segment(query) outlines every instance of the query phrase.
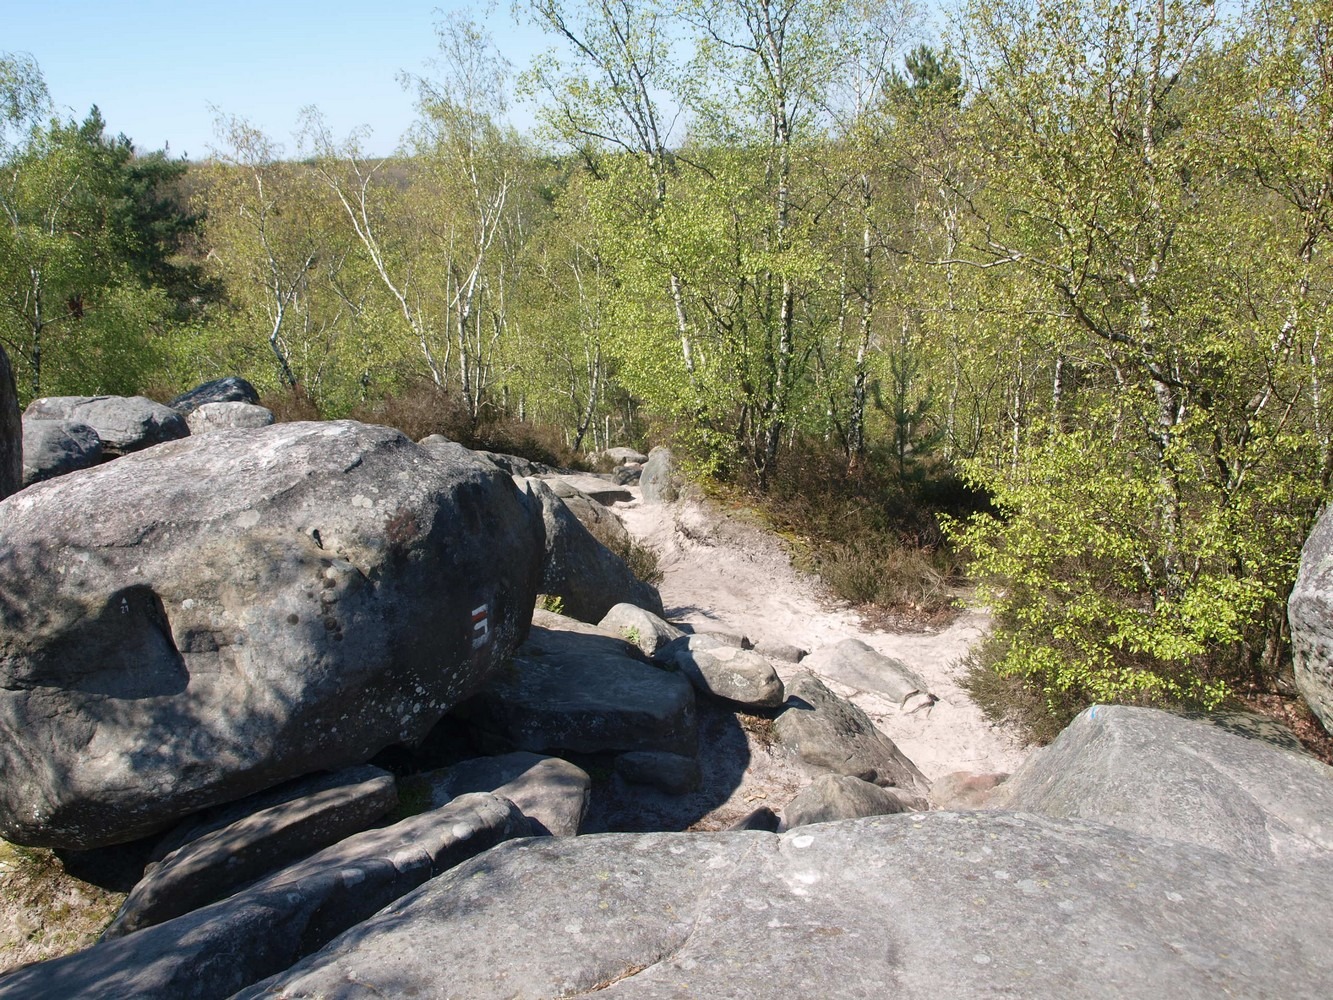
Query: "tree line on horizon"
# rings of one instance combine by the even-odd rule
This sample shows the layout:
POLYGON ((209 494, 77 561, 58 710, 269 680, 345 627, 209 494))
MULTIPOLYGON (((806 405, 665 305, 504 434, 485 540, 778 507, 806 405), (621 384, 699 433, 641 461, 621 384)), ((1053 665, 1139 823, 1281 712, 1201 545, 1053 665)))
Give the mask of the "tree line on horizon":
POLYGON ((1099 700, 1216 704, 1246 686, 1270 687, 1289 663, 1285 607, 1302 543, 1329 491, 1332 412, 1327 395, 1333 176, 1333 9, 1315 0, 1250 0, 1231 13, 1206 0, 965 0, 932 45, 913 0, 533 0, 522 7, 561 47, 514 77, 485 31, 463 15, 441 22, 434 73, 412 80, 419 116, 396 157, 368 157, 358 135, 335 137, 311 108, 291 152, 245 121, 219 113, 215 156, 189 165, 108 137, 96 110, 83 122, 52 117, 38 67, 18 56, 0 62, 5 127, 0 155, 0 333, 25 396, 174 389, 241 373, 269 394, 300 393, 321 416, 339 417, 407 393, 424 394, 470 426, 508 419, 557 427, 576 451, 669 433, 706 474, 768 490, 800 449, 833 453, 849 476, 887 473, 903 482, 956 473, 990 497, 988 510, 944 524, 996 618, 987 666, 1038 691, 1053 710, 1099 700), (514 88, 540 107, 541 132, 525 137, 506 122, 514 88))

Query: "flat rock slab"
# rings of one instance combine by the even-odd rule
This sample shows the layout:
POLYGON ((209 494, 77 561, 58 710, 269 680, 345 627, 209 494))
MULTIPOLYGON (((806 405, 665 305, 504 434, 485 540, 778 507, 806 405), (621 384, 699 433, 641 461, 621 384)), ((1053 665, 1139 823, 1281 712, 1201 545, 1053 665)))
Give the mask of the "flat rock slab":
POLYGON ((103 459, 102 443, 95 430, 86 424, 70 420, 50 420, 27 418, 23 420, 23 483, 24 487, 76 471, 97 466, 103 459))
POLYGON ((1091 820, 1156 837, 1202 845, 1253 862, 1291 861, 1328 856, 1333 849, 1333 769, 1310 757, 1281 749, 1265 740, 1158 710, 1120 706, 1095 706, 1082 712, 1049 746, 1032 754, 993 794, 989 806, 1091 820))
POLYGON ((506 839, 526 835, 529 826, 512 802, 481 793, 462 797, 438 809, 385 828, 356 835, 229 898, 193 912, 69 956, 30 966, 0 978, 0 1000, 55 998, 71 1000, 221 1000, 258 981, 283 970, 426 881, 506 839))
POLYGON ((306 773, 363 762, 388 745, 416 741, 507 658, 526 633, 540 578, 542 535, 540 511, 508 478, 465 453, 439 459, 392 429, 334 420, 190 437, 22 490, 0 507, 0 758, 0 836, 17 843, 84 849, 141 838, 203 808, 234 800, 306 773))
POLYGON ((564 474, 544 477, 557 495, 562 495, 562 486, 567 487, 599 503, 608 506, 616 502, 628 502, 633 499, 633 494, 623 486, 615 483, 612 479, 586 474, 564 474))
POLYGON ((358 766, 298 783, 293 795, 285 800, 260 808, 219 828, 203 832, 148 866, 142 879, 129 894, 103 938, 115 938, 187 913, 232 894, 243 886, 363 830, 388 813, 398 803, 393 775, 372 766, 358 766))
POLYGON ((32 401, 24 412, 24 418, 73 420, 92 426, 100 439, 106 456, 117 456, 139 451, 165 442, 187 437, 190 432, 184 417, 178 411, 143 397, 95 396, 42 397, 32 401))
POLYGON ((646 750, 693 755, 698 745, 693 688, 683 677, 625 656, 598 650, 608 640, 600 636, 588 636, 592 643, 585 652, 575 647, 539 656, 516 656, 508 667, 497 671, 480 694, 465 707, 465 714, 474 724, 517 749, 538 753, 623 751, 646 750))
POLYGON ((881 694, 900 704, 915 694, 929 694, 926 682, 902 661, 883 655, 862 641, 854 638, 847 638, 835 644, 817 649, 800 660, 802 668, 851 688, 881 694))
POLYGON ((478 792, 490 792, 512 801, 529 820, 534 836, 577 836, 587 810, 592 783, 587 773, 575 765, 559 758, 521 751, 503 755, 467 760, 447 768, 411 776, 403 780, 404 795, 424 794, 431 808, 436 808, 463 794, 478 792))
POLYGON ((726 997, 747 1000, 787 997, 983 1000, 1005 995, 1033 1000, 1213 1000, 1221 995, 1309 1000, 1326 997, 1333 970, 1333 875, 1325 868, 1303 872, 1255 867, 1212 851, 1076 821, 992 813, 931 813, 880 817, 806 827, 779 836, 767 833, 655 834, 515 842, 457 867, 350 931, 309 960, 240 996, 356 1000, 369 996, 465 997, 471 1000, 528 1000, 596 994, 614 998, 726 997))
POLYGON ((929 790, 929 781, 889 738, 879 731, 861 709, 836 695, 809 672, 801 671, 787 686, 787 707, 776 719, 775 726, 780 742, 807 765, 836 774, 849 775, 880 785, 897 787, 917 798, 922 808, 929 790))

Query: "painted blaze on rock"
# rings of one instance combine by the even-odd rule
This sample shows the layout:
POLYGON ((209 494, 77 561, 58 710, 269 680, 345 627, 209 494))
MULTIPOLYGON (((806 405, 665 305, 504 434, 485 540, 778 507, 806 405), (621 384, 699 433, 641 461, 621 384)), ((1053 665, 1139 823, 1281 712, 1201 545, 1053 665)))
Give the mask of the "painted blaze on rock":
POLYGON ((463 454, 440 460, 391 429, 345 422, 288 424, 186 439, 30 488, 0 506, 0 822, 0 837, 19 843, 85 848, 134 839, 205 806, 234 799, 303 773, 360 762, 388 744, 417 739, 507 657, 526 632, 540 579, 543 544, 540 510, 504 476, 463 454))

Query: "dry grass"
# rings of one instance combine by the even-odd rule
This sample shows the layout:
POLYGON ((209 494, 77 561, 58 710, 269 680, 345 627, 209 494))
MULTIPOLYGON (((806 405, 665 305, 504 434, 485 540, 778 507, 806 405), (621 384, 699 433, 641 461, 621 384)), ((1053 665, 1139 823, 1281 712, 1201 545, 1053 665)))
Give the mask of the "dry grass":
POLYGON ((124 895, 99 888, 68 875, 52 851, 16 846, 0 841, 0 973, 33 962, 68 954, 91 945, 110 921, 124 899, 124 895))

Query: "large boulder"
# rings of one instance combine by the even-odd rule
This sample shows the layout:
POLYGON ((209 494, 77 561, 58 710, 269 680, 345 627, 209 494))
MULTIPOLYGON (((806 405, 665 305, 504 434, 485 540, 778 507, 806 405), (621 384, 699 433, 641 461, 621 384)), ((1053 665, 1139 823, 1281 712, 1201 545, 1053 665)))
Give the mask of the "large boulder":
POLYGON ((616 502, 627 502, 632 500, 632 493, 627 489, 617 484, 608 477, 602 477, 594 474, 564 473, 548 477, 548 482, 558 495, 563 495, 565 491, 574 491, 606 506, 616 502))
POLYGON ((915 694, 928 694, 927 684, 918 674, 901 661, 881 654, 860 639, 846 638, 835 644, 819 648, 802 659, 801 664, 803 668, 852 688, 881 694, 901 705, 915 694))
POLYGON ((1333 505, 1328 505, 1303 546, 1298 575, 1289 599, 1288 610, 1296 685, 1326 730, 1333 734, 1333 505))
POLYGON ((477 792, 489 792, 513 802, 528 820, 534 836, 573 836, 578 834, 588 807, 592 779, 580 767, 559 758, 519 751, 514 753, 463 761, 450 767, 404 778, 405 795, 422 795, 434 809, 461 795, 477 792))
POLYGON ((779 836, 760 832, 625 834, 507 843, 432 880, 285 973, 240 994, 237 1000, 441 996, 488 1000, 593 996, 600 990, 615 998, 716 997, 769 1000, 773 997, 1069 1000, 1213 1000, 1220 996, 1313 1000, 1327 996, 1333 970, 1333 871, 1261 868, 1195 846, 1160 841, 1084 822, 983 812, 904 814, 803 827, 779 836))
POLYGON ((275 420, 273 413, 266 408, 245 402, 209 402, 201 405, 187 414, 185 419, 192 435, 228 429, 257 428, 273 424, 275 420))
POLYGON ((83 423, 66 420, 23 419, 23 483, 24 487, 76 471, 97 466, 104 460, 101 440, 94 429, 83 423))
POLYGON ((542 587, 544 592, 562 598, 564 614, 588 623, 599 622, 616 604, 627 601, 652 610, 659 615, 664 614, 661 598, 656 588, 637 579, 622 558, 595 539, 567 506, 541 479, 524 479, 526 485, 541 502, 546 538, 546 552, 542 587))
POLYGON ((774 722, 781 743, 803 763, 816 771, 856 777, 883 786, 896 786, 912 797, 914 807, 924 808, 930 785, 924 775, 870 719, 859 707, 839 697, 810 673, 802 671, 786 686, 787 706, 774 722))
POLYGON ((391 429, 344 422, 286 424, 193 437, 30 488, 0 504, 0 770, 0 837, 19 843, 84 849, 138 838, 206 806, 238 798, 304 773, 362 762, 386 746, 418 739, 504 662, 526 633, 540 578, 543 532, 538 506, 505 475, 460 455, 446 462, 391 429))
POLYGON ((679 499, 682 480, 671 450, 662 445, 651 449, 647 462, 643 468, 639 481, 643 503, 650 505, 672 503, 679 499))
POLYGON ((782 829, 790 829, 811 824, 904 812, 908 808, 893 791, 855 777, 829 774, 818 776, 782 809, 782 829))
POLYGON ((110 458, 142 450, 169 441, 187 437, 190 432, 184 417, 177 411, 143 397, 91 396, 42 397, 31 402, 24 413, 25 419, 70 420, 86 424, 94 429, 102 443, 104 454, 110 458))
POLYGON ((0 500, 18 491, 23 485, 23 435, 15 382, 9 360, 2 346, 0 346, 0 500))
POLYGON ((223 402, 237 402, 255 405, 259 404, 259 395, 254 386, 245 379, 237 376, 230 376, 205 383, 173 399, 168 405, 182 414, 187 414, 205 404, 223 402))
POLYGON ((1143 834, 1200 845, 1252 862, 1299 861, 1333 852, 1333 769, 1306 755, 1281 748, 1233 724, 1225 727, 1156 710, 1121 706, 1095 706, 1082 712, 1049 746, 1031 755, 989 798, 990 807, 1097 821, 1143 834))

